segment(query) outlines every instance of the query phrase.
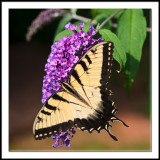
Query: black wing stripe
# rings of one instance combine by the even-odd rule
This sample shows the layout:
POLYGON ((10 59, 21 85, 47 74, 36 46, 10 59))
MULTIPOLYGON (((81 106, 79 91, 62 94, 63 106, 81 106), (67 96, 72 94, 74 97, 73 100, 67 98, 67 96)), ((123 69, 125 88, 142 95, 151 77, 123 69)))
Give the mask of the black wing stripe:
POLYGON ((37 117, 39 121, 42 121, 42 117, 41 119, 39 116, 37 117))
POLYGON ((41 114, 42 113, 46 115, 51 115, 51 113, 43 110, 41 110, 41 114))
MULTIPOLYGON (((67 103, 71 103, 76 105, 80 105, 80 106, 84 107, 86 107, 79 104, 71 101, 68 101, 62 97, 56 94, 55 93, 53 98, 67 103)), ((78 98, 80 101, 85 103, 86 105, 86 102, 82 99, 78 98)))
POLYGON ((76 70, 73 70, 72 72, 72 76, 75 78, 80 85, 83 85, 76 70))
POLYGON ((85 56, 85 57, 90 65, 92 62, 88 55, 85 56))
POLYGON ((69 101, 68 101, 62 97, 57 94, 56 95, 55 93, 53 98, 57 100, 58 100, 69 103, 69 101))
POLYGON ((85 62, 83 61, 81 61, 77 64, 80 64, 84 70, 85 71, 89 70, 88 69, 88 67, 87 67, 85 62))
POLYGON ((45 107, 48 109, 52 110, 56 110, 57 107, 53 106, 48 104, 48 102, 46 102, 45 107))

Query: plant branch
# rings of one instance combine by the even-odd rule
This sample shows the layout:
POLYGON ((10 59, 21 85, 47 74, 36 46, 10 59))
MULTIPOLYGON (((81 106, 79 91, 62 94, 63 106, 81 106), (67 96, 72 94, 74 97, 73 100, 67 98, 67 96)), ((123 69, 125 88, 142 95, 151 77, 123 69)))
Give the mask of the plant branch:
MULTIPOLYGON (((64 13, 64 16, 69 16, 73 18, 74 19, 79 20, 85 22, 89 22, 87 21, 91 22, 91 24, 95 25, 99 23, 95 20, 92 20, 92 19, 77 15, 76 13, 64 13)), ((102 28, 108 21, 122 10, 123 9, 120 9, 114 13, 107 18, 96 30, 96 34, 98 31, 98 30, 102 28)), ((146 30, 147 32, 151 32, 152 31, 151 28, 147 27, 146 30)), ((115 22, 114 24, 113 22, 112 27, 117 28, 117 24, 115 22)))
POLYGON ((96 30, 95 32, 97 33, 99 29, 101 29, 108 21, 122 10, 123 9, 120 9, 118 10, 110 16, 104 21, 103 22, 96 30))
POLYGON ((73 18, 74 19, 86 22, 88 22, 88 21, 92 23, 93 25, 98 24, 96 20, 92 20, 89 18, 83 17, 78 15, 74 13, 65 13, 65 16, 69 16, 73 18))

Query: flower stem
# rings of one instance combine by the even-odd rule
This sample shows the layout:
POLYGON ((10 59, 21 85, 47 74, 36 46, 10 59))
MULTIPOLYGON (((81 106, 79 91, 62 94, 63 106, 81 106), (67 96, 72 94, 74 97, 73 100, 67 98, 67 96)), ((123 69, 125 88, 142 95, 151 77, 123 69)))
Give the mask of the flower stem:
MULTIPOLYGON (((89 22, 87 21, 91 22, 91 24, 95 25, 99 23, 95 20, 92 20, 92 19, 77 15, 77 14, 72 12, 66 13, 66 12, 61 15, 63 16, 69 16, 74 19, 79 20, 85 22, 89 22)), ((111 15, 104 21, 103 22, 95 31, 97 33, 99 30, 100 29, 112 18, 122 10, 124 9, 120 9, 118 10, 114 13, 111 15)), ((112 27, 117 28, 117 24, 115 22, 114 24, 113 22, 112 27)), ((151 32, 151 28, 147 27, 146 30, 147 32, 151 32)))
POLYGON ((96 30, 95 32, 97 33, 99 30, 100 29, 113 17, 121 11, 123 9, 120 9, 118 10, 110 16, 104 21, 102 23, 96 30))
POLYGON ((65 13, 64 17, 65 16, 69 16, 74 19, 86 22, 88 22, 88 21, 92 23, 93 24, 97 24, 97 21, 96 20, 92 20, 89 18, 83 17, 78 15, 74 13, 65 13))

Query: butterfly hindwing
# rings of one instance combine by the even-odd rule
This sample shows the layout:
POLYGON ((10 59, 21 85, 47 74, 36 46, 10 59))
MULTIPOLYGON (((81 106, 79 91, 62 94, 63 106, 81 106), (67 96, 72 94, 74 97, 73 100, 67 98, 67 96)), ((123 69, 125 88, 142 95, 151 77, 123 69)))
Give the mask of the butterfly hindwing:
MULTIPOLYGON (((42 108, 39 112, 36 118, 33 126, 33 130, 34 136, 36 139, 40 139, 54 135, 59 134, 61 130, 62 131, 66 131, 74 126, 74 122, 76 118, 82 119, 82 121, 86 119, 88 115, 89 114, 93 114, 94 110, 85 103, 85 99, 83 102, 81 97, 77 97, 76 92, 77 94, 77 92, 73 90, 73 91, 69 93, 65 90, 61 89, 63 90, 58 91, 51 96, 45 103, 42 108)), ((86 125, 84 122, 81 122, 83 127, 86 125)), ((74 89, 71 86, 70 90, 74 89)))

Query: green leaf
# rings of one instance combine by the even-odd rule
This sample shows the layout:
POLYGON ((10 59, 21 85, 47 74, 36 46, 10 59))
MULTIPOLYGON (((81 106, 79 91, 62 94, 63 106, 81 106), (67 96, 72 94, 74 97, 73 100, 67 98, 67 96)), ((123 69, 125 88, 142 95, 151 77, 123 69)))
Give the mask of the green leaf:
POLYGON ((125 87, 128 93, 130 92, 130 89, 135 78, 139 65, 141 59, 142 51, 143 44, 146 37, 146 20, 144 16, 143 15, 143 11, 140 9, 127 9, 119 19, 118 24, 117 31, 117 35, 121 42, 127 54, 127 60, 124 73, 125 79, 125 87))
MULTIPOLYGON (((97 14, 101 13, 105 13, 107 15, 105 16, 110 16, 111 15, 120 9, 92 9, 92 14, 94 18, 97 14)), ((113 17, 115 18, 119 18, 124 11, 125 10, 122 10, 113 17)))
POLYGON ((81 29, 86 33, 89 31, 89 27, 91 24, 92 23, 89 22, 85 23, 84 28, 81 29))
POLYGON ((55 35, 56 35, 61 31, 63 30, 65 26, 72 18, 70 17, 63 17, 60 21, 56 30, 55 35))
MULTIPOLYGON (((95 20, 100 24, 109 17, 108 16, 108 15, 104 13, 100 13, 102 14, 98 14, 94 19, 95 20)), ((110 19, 102 28, 110 29, 112 27, 112 23, 110 19)))
POLYGON ((69 30, 65 30, 56 35, 56 36, 53 43, 56 41, 58 41, 64 36, 70 36, 73 32, 74 34, 74 32, 68 29, 69 30))
POLYGON ((99 28, 100 24, 98 23, 95 29, 96 30, 99 28))
MULTIPOLYGON (((86 23, 83 21, 78 21, 74 22, 74 24, 75 26, 81 23, 86 23)), ((79 31, 80 29, 81 28, 77 27, 76 31, 79 31)))
POLYGON ((75 26, 81 23, 84 23, 84 21, 78 21, 74 22, 74 24, 75 26))
POLYGON ((120 66, 120 72, 125 66, 126 60, 126 56, 125 51, 120 41, 114 33, 109 30, 105 29, 100 29, 99 32, 102 36, 102 38, 106 41, 110 41, 114 43, 114 49, 113 58, 117 61, 119 62, 120 66))

